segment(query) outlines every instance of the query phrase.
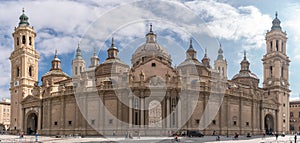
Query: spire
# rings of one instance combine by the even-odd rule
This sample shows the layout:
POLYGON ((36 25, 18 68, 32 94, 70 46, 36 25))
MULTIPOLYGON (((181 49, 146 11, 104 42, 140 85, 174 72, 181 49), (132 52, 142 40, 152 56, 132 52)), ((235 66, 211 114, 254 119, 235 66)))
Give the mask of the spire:
POLYGON ((210 68, 210 60, 207 56, 207 50, 205 47, 205 52, 204 56, 202 60, 202 62, 206 67, 210 68))
POLYGON ((20 23, 19 21, 19 26, 29 26, 29 22, 28 21, 29 18, 25 15, 25 11, 23 7, 22 11, 22 15, 19 17, 20 23))
POLYGON ((51 70, 60 70, 61 68, 60 69, 60 64, 61 62, 59 58, 58 59, 57 48, 55 51, 54 59, 52 61, 52 66, 51 70))
POLYGON ((192 38, 190 39, 190 43, 188 51, 195 51, 193 47, 192 38))
POLYGON ((56 48, 55 50, 55 54, 54 59, 58 59, 57 50, 56 48))
POLYGON ((97 56, 96 52, 96 48, 94 48, 94 51, 93 56, 96 57, 97 56))
POLYGON ((149 33, 146 34, 146 43, 156 43, 156 34, 153 32, 152 23, 150 23, 150 29, 149 33))
POLYGON ((93 55, 90 60, 91 60, 91 63, 89 67, 92 68, 90 67, 94 67, 98 66, 99 62, 99 57, 98 57, 96 52, 96 48, 94 48, 94 52, 93 55))
POLYGON ((111 47, 107 50, 112 49, 117 49, 115 46, 114 41, 114 37, 112 37, 111 42, 111 47))
POLYGON ((224 59, 223 56, 223 51, 221 45, 221 43, 219 43, 220 47, 219 47, 217 60, 223 60, 224 59))
POLYGON ((112 37, 111 47, 114 47, 114 37, 112 37))
POLYGON ((196 59, 196 52, 193 47, 192 38, 190 38, 190 42, 188 50, 186 52, 186 58, 188 59, 189 58, 196 59))
POLYGON ((111 43, 111 47, 107 50, 108 54, 108 58, 106 59, 113 59, 118 58, 118 54, 119 50, 115 47, 114 42, 114 38, 112 37, 111 43))
POLYGON ((278 18, 278 14, 276 10, 274 21, 273 19, 272 24, 271 30, 281 30, 281 26, 280 25, 281 22, 278 18))
POLYGON ((246 54, 246 50, 244 50, 244 56, 242 62, 240 63, 241 65, 241 71, 250 71, 249 68, 250 63, 249 62, 247 59, 246 54))
POLYGON ((150 23, 150 33, 153 33, 152 27, 152 23, 150 23))
POLYGON ((80 43, 78 41, 78 46, 76 52, 76 57, 74 58, 78 59, 82 59, 81 51, 80 47, 80 43))

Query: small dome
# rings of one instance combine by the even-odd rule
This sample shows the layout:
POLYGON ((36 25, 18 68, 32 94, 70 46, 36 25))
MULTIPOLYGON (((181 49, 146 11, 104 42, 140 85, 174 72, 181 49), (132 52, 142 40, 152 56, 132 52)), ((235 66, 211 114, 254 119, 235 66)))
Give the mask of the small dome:
POLYGON ((22 13, 23 14, 19 17, 20 23, 19 21, 19 26, 29 26, 29 25, 28 18, 29 20, 28 16, 26 16, 24 12, 25 12, 23 8, 22 13))
POLYGON ((131 61, 133 65, 135 63, 144 57, 150 57, 154 56, 156 57, 160 57, 170 62, 171 62, 171 58, 167 51, 163 46, 159 45, 156 41, 156 34, 153 33, 152 29, 152 25, 150 25, 150 31, 147 35, 146 33, 146 43, 145 43, 138 48, 136 50, 132 56, 132 57, 131 61))
POLYGON ((258 80, 259 79, 254 73, 248 72, 241 72, 237 74, 231 79, 233 80, 239 78, 253 78, 258 80))
POLYGON ((272 22, 272 25, 271 30, 281 30, 281 26, 280 25, 281 21, 277 18, 278 14, 276 11, 275 18, 272 22))
POLYGON ((76 54, 75 59, 82 59, 82 56, 80 46, 78 42, 78 46, 76 50, 76 54))
POLYGON ((146 43, 144 44, 138 48, 136 50, 132 57, 132 62, 135 63, 135 61, 136 61, 143 57, 150 57, 154 55, 160 57, 162 57, 170 61, 171 61, 170 56, 164 47, 163 47, 157 43, 146 43))

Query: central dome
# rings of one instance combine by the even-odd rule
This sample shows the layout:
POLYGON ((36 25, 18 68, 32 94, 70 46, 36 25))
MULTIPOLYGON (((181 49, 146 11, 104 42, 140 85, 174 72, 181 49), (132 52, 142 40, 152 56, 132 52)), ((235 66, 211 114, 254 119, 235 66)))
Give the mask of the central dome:
POLYGON ((146 33, 146 43, 145 43, 136 49, 136 50, 132 56, 132 57, 131 61, 133 65, 136 65, 142 62, 146 59, 153 57, 158 58, 161 60, 168 61, 166 62, 171 63, 171 58, 167 51, 163 46, 159 45, 156 41, 156 35, 152 30, 152 25, 150 25, 150 31, 147 35, 146 33))

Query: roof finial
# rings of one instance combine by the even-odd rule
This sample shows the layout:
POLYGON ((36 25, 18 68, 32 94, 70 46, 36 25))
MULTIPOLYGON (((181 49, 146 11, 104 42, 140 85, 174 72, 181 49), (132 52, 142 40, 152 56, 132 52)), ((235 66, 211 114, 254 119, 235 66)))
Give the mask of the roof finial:
POLYGON ((246 60, 246 50, 244 50, 244 60, 246 60))
POLYGON ((190 38, 190 47, 188 47, 192 49, 193 47, 192 42, 192 38, 190 38))
POLYGON ((23 7, 22 10, 23 15, 25 11, 23 7))
POLYGON ((205 53, 204 57, 207 57, 207 48, 205 48, 205 53))
POLYGON ((96 56, 96 48, 94 46, 94 56, 96 56))
POLYGON ((152 33, 153 32, 152 27, 152 23, 150 23, 150 32, 152 33))
POLYGON ((111 47, 114 47, 114 37, 112 37, 112 40, 111 47))
POLYGON ((57 49, 55 49, 55 58, 57 58, 57 49))
POLYGON ((275 14, 275 15, 277 19, 278 14, 277 10, 275 14))

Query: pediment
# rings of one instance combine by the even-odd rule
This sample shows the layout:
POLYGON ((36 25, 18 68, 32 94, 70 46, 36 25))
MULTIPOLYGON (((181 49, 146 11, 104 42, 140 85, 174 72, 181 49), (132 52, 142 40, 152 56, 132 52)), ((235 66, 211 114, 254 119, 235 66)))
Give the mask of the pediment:
POLYGON ((269 104, 279 104, 279 102, 274 98, 276 97, 272 97, 270 96, 264 99, 264 103, 269 104))
POLYGON ((31 95, 28 95, 28 96, 24 98, 21 102, 23 104, 25 104, 35 102, 39 102, 41 99, 39 97, 31 95))

